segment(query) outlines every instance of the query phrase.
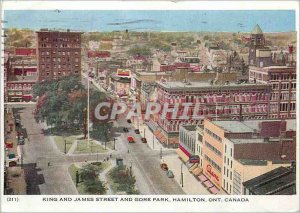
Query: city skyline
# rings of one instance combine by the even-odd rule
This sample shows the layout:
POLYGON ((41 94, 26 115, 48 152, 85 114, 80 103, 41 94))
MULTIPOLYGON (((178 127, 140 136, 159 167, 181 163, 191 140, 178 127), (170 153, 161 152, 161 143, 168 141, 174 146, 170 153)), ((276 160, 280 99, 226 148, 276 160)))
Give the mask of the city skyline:
POLYGON ((223 10, 219 11, 203 10, 194 10, 190 11, 176 10, 169 11, 165 10, 156 11, 152 10, 140 10, 136 11, 130 10, 121 10, 123 11, 112 10, 82 11, 66 10, 4 10, 4 18, 6 22, 4 25, 5 28, 26 28, 36 30, 43 28, 49 28, 66 29, 86 31, 112 31, 125 30, 142 32, 143 31, 157 31, 184 32, 188 31, 195 32, 250 32, 255 24, 259 24, 264 30, 264 32, 290 32, 296 30, 295 15, 295 11, 291 10, 241 10, 237 11, 233 10, 223 10), (174 20, 180 16, 180 22, 174 23, 174 20))

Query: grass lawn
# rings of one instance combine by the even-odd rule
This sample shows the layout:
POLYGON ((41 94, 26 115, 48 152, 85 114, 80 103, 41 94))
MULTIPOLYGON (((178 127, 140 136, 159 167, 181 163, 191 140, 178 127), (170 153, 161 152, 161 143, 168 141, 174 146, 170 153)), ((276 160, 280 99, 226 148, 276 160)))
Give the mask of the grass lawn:
MULTIPOLYGON (((76 171, 80 171, 80 168, 76 167, 75 164, 72 164, 68 169, 69 172, 75 185, 76 185, 76 171)), ((85 192, 83 183, 82 182, 78 184, 77 189, 78 193, 81 194, 86 194, 85 192)))
POLYGON ((67 144, 66 145, 66 151, 68 152, 72 145, 77 139, 80 136, 76 135, 72 135, 72 136, 65 137, 65 138, 62 136, 55 136, 54 139, 56 144, 58 148, 61 152, 64 152, 65 144, 64 140, 66 140, 67 144))
MULTIPOLYGON (((76 185, 76 171, 79 171, 80 174, 80 168, 78 167, 74 164, 72 164, 68 169, 69 172, 75 185, 76 185)), ((78 183, 77 190, 79 194, 84 195, 89 193, 85 192, 85 188, 83 182, 79 182, 81 183, 78 183)), ((103 171, 110 166, 111 166, 111 163, 109 162, 101 162, 101 165, 97 165, 99 169, 99 170, 103 171)), ((81 179, 80 181, 82 181, 81 179)))
POLYGON ((103 148, 105 147, 103 147, 99 144, 92 141, 90 143, 90 147, 89 145, 87 141, 88 140, 80 140, 79 142, 78 140, 76 151, 75 149, 75 153, 91 153, 89 152, 96 153, 103 153, 108 151, 103 148))

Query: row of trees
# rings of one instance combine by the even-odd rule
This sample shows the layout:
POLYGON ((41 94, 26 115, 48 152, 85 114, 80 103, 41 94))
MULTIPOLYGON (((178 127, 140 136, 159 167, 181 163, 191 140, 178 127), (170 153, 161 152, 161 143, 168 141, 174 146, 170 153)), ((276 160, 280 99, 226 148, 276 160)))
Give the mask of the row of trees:
MULTIPOLYGON (((46 122, 48 126, 51 126, 58 130, 71 131, 75 129, 82 129, 83 133, 86 134, 87 122, 87 91, 81 83, 79 77, 65 77, 58 80, 47 81, 36 84, 33 88, 33 92, 34 96, 38 97, 36 108, 34 112, 36 120, 39 121, 46 122)), ((110 138, 110 134, 103 134, 109 132, 112 125, 106 122, 101 122, 94 119, 94 110, 97 104, 107 100, 105 93, 99 92, 94 90, 90 90, 90 118, 93 123, 93 130, 90 135, 96 139, 108 141, 110 138)))
POLYGON ((135 182, 136 182, 135 178, 132 174, 132 173, 131 169, 126 168, 126 166, 116 166, 118 167, 114 167, 108 174, 110 178, 113 182, 113 189, 118 192, 122 192, 124 191, 128 194, 139 194, 139 192, 135 187, 135 182))
POLYGON ((102 182, 99 178, 100 169, 99 166, 94 165, 90 164, 88 164, 84 166, 83 167, 80 171, 80 176, 83 183, 85 192, 86 192, 89 194, 93 194, 102 195, 106 193, 107 189, 105 186, 104 182, 102 182))

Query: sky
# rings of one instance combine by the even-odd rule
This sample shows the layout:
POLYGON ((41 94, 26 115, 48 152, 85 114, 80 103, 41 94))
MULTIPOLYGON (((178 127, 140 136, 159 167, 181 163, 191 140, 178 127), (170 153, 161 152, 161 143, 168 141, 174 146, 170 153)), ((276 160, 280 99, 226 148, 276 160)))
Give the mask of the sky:
POLYGON ((199 32, 203 31, 216 32, 251 32, 255 25, 258 23, 264 32, 288 32, 296 30, 295 15, 295 11, 291 10, 208 10, 153 10, 85 10, 63 10, 59 11, 55 10, 4 10, 5 28, 26 28, 36 30, 41 28, 58 29, 66 29, 82 31, 111 31, 128 29, 130 31, 176 31, 181 32, 186 31, 199 32))

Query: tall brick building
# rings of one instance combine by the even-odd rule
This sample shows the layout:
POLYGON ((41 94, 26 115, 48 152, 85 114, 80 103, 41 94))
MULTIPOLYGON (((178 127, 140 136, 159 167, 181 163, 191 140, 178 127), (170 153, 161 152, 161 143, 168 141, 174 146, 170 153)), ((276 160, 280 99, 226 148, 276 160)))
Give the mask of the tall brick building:
POLYGON ((36 32, 37 34, 37 47, 38 69, 39 72, 38 81, 57 79, 64 76, 75 75, 80 75, 81 69, 81 32, 72 32, 68 30, 63 32, 64 31, 51 31, 47 29, 42 29, 36 32))
POLYGON ((249 65, 252 66, 261 67, 270 66, 272 63, 271 50, 267 47, 265 45, 265 39, 262 31, 259 25, 256 25, 251 33, 250 41, 249 56, 249 65))

